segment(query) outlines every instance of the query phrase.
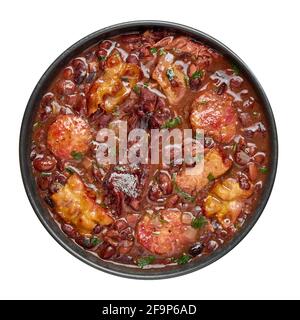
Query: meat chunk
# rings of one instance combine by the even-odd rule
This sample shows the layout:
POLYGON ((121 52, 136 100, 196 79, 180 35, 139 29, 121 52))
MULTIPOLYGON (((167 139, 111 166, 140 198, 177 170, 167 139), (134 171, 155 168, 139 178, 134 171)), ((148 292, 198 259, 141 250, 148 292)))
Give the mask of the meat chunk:
POLYGON ((233 101, 232 97, 225 93, 219 96, 216 92, 210 91, 202 94, 193 102, 191 115, 190 116, 190 120, 191 124, 194 129, 203 129, 206 135, 212 136, 216 141, 224 143, 228 143, 232 140, 236 133, 237 119, 237 115, 232 103, 233 101))
POLYGON ((241 188, 239 184, 239 182, 232 178, 229 178, 224 181, 223 182, 218 184, 213 188, 212 192, 216 195, 221 199, 227 201, 238 199, 245 199, 249 197, 253 192, 253 186, 249 187, 251 188, 247 190, 241 188))
POLYGON ((190 223, 184 223, 182 219, 183 213, 176 209, 168 209, 166 210, 162 210, 157 214, 152 214, 148 213, 144 214, 138 223, 136 232, 138 241, 141 245, 154 254, 166 256, 173 256, 182 252, 187 247, 196 241, 199 230, 193 228, 190 223))
POLYGON ((47 139, 47 143, 52 153, 59 158, 67 160, 72 158, 72 153, 75 152, 80 153, 84 153, 88 150, 92 137, 91 130, 89 124, 79 116, 71 115, 59 115, 56 119, 54 123, 50 125, 48 132, 47 139))
POLYGON ((205 213, 208 217, 216 216, 216 217, 224 227, 228 227, 229 225, 234 224, 236 220, 241 212, 243 207, 243 200, 251 196, 254 189, 252 184, 249 190, 241 189, 238 181, 232 178, 229 178, 215 185, 211 192, 204 201, 204 205, 205 213))
POLYGON ((65 186, 61 188, 58 192, 52 195, 52 200, 54 201, 56 210, 66 223, 69 223, 76 227, 81 234, 91 234, 92 231, 97 224, 102 225, 110 225, 114 220, 107 213, 105 209, 96 204, 94 200, 90 198, 87 189, 80 178, 77 174, 73 174, 68 180, 65 186))
POLYGON ((162 39, 153 46, 158 47, 162 47, 167 50, 173 50, 177 54, 188 54, 194 57, 196 65, 201 68, 205 68, 209 66, 212 62, 213 58, 218 58, 219 54, 218 54, 211 49, 184 36, 177 37, 170 36, 162 39))
POLYGON ((138 65, 131 63, 125 63, 122 59, 118 51, 115 50, 108 58, 106 62, 106 66, 104 74, 94 84, 89 92, 88 105, 88 114, 91 115, 100 107, 107 112, 113 112, 116 106, 124 101, 126 97, 130 94, 132 88, 139 80, 141 71, 138 65))
POLYGON ((211 178, 216 178, 224 174, 231 167, 232 163, 228 158, 224 160, 222 155, 219 150, 215 148, 210 150, 204 157, 204 161, 199 163, 194 167, 190 168, 186 168, 176 176, 176 183, 179 188, 184 191, 190 194, 200 191, 204 187, 208 184, 211 178))
POLYGON ((185 80, 185 76, 180 66, 174 63, 174 56, 168 52, 166 55, 162 56, 159 60, 157 65, 152 74, 152 78, 158 82, 167 97, 170 104, 175 105, 179 103, 185 94, 187 88, 185 80))

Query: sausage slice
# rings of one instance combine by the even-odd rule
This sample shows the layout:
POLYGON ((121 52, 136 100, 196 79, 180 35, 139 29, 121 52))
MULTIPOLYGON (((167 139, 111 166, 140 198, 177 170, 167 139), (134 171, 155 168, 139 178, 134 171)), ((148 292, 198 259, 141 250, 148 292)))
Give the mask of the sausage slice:
POLYGON ((48 131, 47 142, 49 148, 53 154, 59 158, 67 160, 72 159, 72 155, 74 152, 83 154, 88 150, 92 137, 91 130, 89 124, 79 116, 71 115, 59 115, 53 124, 51 124, 48 131))
POLYGON ((176 209, 165 209, 156 214, 152 214, 148 213, 144 214, 138 223, 136 233, 138 242, 144 247, 151 252, 158 255, 173 256, 182 252, 187 247, 196 241, 199 230, 193 228, 190 223, 184 224, 182 219, 183 215, 182 212, 176 209))

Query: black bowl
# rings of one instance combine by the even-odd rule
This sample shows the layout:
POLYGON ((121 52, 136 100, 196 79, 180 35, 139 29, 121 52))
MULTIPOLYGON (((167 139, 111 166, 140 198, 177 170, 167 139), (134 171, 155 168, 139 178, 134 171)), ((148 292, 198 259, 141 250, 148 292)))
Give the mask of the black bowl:
POLYGON ((61 244, 65 249, 84 262, 98 269, 112 274, 129 278, 140 279, 160 279, 178 276, 186 274, 202 268, 208 265, 222 257, 232 249, 244 238, 254 225, 260 216, 266 204, 271 193, 276 174, 278 154, 278 143, 276 126, 271 107, 262 87, 254 75, 243 61, 227 47, 215 39, 208 35, 195 29, 175 23, 160 21, 132 21, 111 26, 95 32, 82 39, 70 47, 56 59, 46 71, 37 84, 29 100, 25 111, 21 128, 19 151, 21 172, 25 189, 33 209, 44 226, 57 242, 61 244), (35 113, 39 105, 39 101, 59 71, 73 58, 84 50, 103 39, 119 34, 144 30, 151 28, 167 28, 187 35, 208 45, 224 55, 237 65, 242 72, 250 81, 262 103, 269 127, 270 140, 271 160, 268 176, 259 202, 255 211, 248 219, 242 228, 230 241, 209 255, 193 261, 185 265, 168 267, 156 270, 145 270, 109 262, 100 259, 93 254, 83 249, 76 244, 65 235, 51 216, 40 198, 36 188, 36 184, 33 175, 31 166, 30 155, 32 128, 35 113))

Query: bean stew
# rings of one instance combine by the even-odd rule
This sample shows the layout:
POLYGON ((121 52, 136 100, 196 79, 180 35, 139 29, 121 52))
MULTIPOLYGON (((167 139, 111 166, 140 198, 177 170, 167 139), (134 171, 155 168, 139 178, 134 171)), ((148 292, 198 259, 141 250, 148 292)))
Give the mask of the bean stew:
POLYGON ((32 168, 39 193, 50 213, 65 234, 79 245, 101 259, 145 269, 162 268, 168 265, 184 264, 210 254, 233 238, 253 212, 260 198, 269 170, 270 154, 268 126, 261 103, 249 81, 237 67, 223 55, 204 44, 179 33, 164 29, 121 35, 106 39, 87 49, 65 65, 42 97, 34 122, 31 154, 32 168), (138 128, 148 131, 152 129, 192 129, 195 135, 198 128, 204 132, 203 142, 204 154, 200 162, 192 165, 182 162, 147 164, 98 163, 96 154, 99 147, 97 133, 104 128, 115 130, 119 120, 126 121, 128 131, 138 128))

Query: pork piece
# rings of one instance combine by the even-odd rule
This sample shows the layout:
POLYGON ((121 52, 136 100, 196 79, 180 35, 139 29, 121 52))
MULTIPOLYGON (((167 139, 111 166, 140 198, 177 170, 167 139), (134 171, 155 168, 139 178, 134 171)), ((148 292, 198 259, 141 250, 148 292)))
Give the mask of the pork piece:
POLYGON ((176 176, 176 184, 181 190, 190 194, 200 191, 204 187, 208 184, 210 180, 219 177, 225 173, 231 166, 233 162, 228 159, 223 159, 223 157, 219 150, 215 148, 210 150, 204 157, 204 162, 197 163, 194 167, 191 168, 187 167, 176 176))
POLYGON ((228 227, 229 225, 234 224, 236 220, 241 212, 243 207, 243 201, 251 196, 254 190, 253 185, 247 190, 241 188, 238 181, 233 178, 229 178, 215 185, 211 192, 204 201, 204 207, 206 216, 210 217, 215 216, 220 222, 224 227, 228 227))
POLYGON ((167 50, 172 50, 176 55, 185 54, 191 55, 195 59, 195 63, 198 67, 202 69, 207 68, 211 64, 213 59, 219 57, 219 55, 211 49, 184 36, 174 37, 175 36, 170 36, 162 39, 155 44, 154 47, 162 47, 167 50))
POLYGON ((60 189, 59 191, 51 196, 52 199, 55 204, 56 211, 63 219, 67 223, 69 223, 76 227, 81 234, 90 234, 96 225, 109 225, 114 221, 108 214, 105 209, 98 205, 95 200, 90 198, 87 188, 77 174, 73 174, 68 180, 65 186, 60 189))
POLYGON ((61 159, 69 160, 73 158, 73 155, 79 153, 84 154, 88 150, 92 137, 91 130, 89 124, 79 116, 71 115, 59 115, 56 119, 54 123, 51 124, 48 131, 47 140, 48 147, 55 156, 61 159))
POLYGON ((125 63, 118 51, 114 50, 107 60, 105 66, 105 70, 103 76, 98 79, 93 85, 89 93, 88 102, 88 115, 93 114, 100 107, 107 112, 112 112, 115 110, 116 106, 122 103, 130 93, 134 85, 139 81, 140 77, 141 71, 138 65, 131 63, 125 63))
POLYGON ((173 256, 181 253, 187 247, 196 241, 199 231, 191 226, 191 220, 188 224, 183 222, 183 213, 176 209, 165 209, 156 214, 145 213, 141 218, 137 225, 136 232, 137 240, 141 245, 154 254, 166 256, 173 256))
POLYGON ((174 63, 174 57, 171 53, 167 53, 160 58, 157 65, 152 74, 152 78, 158 82, 167 97, 170 104, 174 105, 178 104, 186 93, 187 87, 184 74, 181 66, 174 63))
POLYGON ((190 121, 193 129, 203 129, 206 135, 212 136, 216 141, 223 143, 228 143, 232 140, 236 133, 237 119, 237 115, 235 110, 233 106, 233 101, 232 97, 225 93, 219 96, 216 92, 211 91, 207 91, 199 96, 192 104, 192 111, 190 115, 190 121))

